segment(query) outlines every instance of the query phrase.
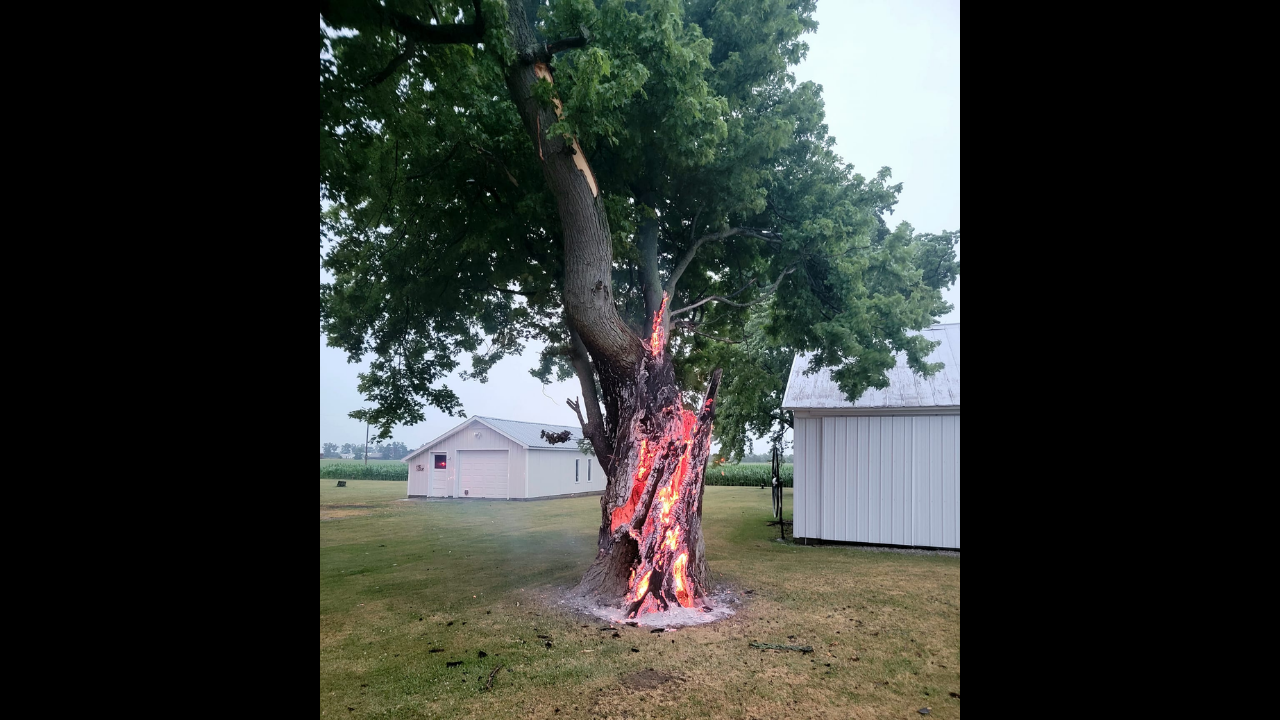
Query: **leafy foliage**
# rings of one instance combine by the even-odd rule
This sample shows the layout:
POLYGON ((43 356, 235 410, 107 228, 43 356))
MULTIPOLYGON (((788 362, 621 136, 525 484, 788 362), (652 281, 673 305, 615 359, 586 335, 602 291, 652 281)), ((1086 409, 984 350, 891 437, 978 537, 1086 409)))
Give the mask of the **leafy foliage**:
MULTIPOLYGON (((537 31, 548 42, 585 32, 590 42, 553 58, 554 82, 535 87, 542 103, 560 102, 560 120, 540 132, 576 137, 598 181, 613 241, 612 300, 633 332, 646 337, 644 248, 652 240, 660 282, 673 284, 671 349, 682 388, 701 388, 714 367, 725 368, 715 438, 730 457, 741 457, 753 436, 778 444, 790 421, 780 409, 787 372, 795 352, 812 352, 851 399, 869 387, 883 387, 897 351, 923 374, 939 369, 924 362, 931 344, 913 333, 950 310, 940 291, 958 277, 958 231, 929 234, 886 223, 902 190, 885 167, 867 178, 839 159, 825 123, 821 86, 797 82, 787 70, 806 56, 802 34, 816 29, 813 0, 553 0, 539 5, 537 31)), ((425 406, 462 415, 459 397, 442 381, 470 355, 463 377, 484 382, 493 363, 534 343, 543 349, 533 375, 543 382, 572 378, 561 296, 565 265, 558 209, 504 79, 518 56, 502 26, 507 8, 498 0, 484 0, 484 43, 411 47, 407 36, 359 8, 329 12, 321 29, 320 211, 323 264, 335 280, 320 287, 321 330, 354 361, 371 357, 358 386, 372 408, 351 414, 378 427, 378 439, 388 439, 394 425, 421 422, 425 406)), ((444 25, 475 20, 471 4, 402 2, 394 9, 423 19, 436 13, 444 25)))

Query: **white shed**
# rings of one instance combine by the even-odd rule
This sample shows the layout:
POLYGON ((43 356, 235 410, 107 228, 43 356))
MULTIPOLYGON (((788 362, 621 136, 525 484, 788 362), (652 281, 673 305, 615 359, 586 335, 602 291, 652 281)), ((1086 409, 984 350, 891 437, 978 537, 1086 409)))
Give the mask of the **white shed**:
POLYGON ((945 368, 928 380, 910 371, 902 357, 888 374, 890 385, 883 390, 869 389, 851 404, 826 370, 805 376, 809 358, 802 354, 794 359, 782 407, 794 413, 794 537, 802 538, 902 546, 960 548, 960 324, 933 325, 920 333, 941 343, 926 360, 945 363, 945 368))
POLYGON ((409 466, 408 497, 465 497, 522 499, 603 493, 605 478, 596 459, 579 451, 577 441, 582 437, 580 428, 473 416, 443 435, 419 447, 403 459, 409 466), (553 445, 540 436, 543 429, 553 434, 569 430, 570 440, 553 445))

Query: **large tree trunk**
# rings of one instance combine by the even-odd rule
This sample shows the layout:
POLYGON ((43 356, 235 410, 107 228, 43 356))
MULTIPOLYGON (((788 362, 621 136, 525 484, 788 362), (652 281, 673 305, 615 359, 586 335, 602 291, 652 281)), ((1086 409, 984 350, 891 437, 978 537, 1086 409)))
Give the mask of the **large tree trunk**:
MULTIPOLYGON (((697 412, 684 409, 674 378, 673 368, 658 329, 629 389, 619 393, 618 408, 625 420, 616 435, 614 468, 601 501, 602 515, 597 556, 574 592, 611 604, 623 599, 629 616, 664 610, 675 604, 688 608, 705 606, 710 585, 701 526, 703 488, 720 370, 715 370, 697 412)), ((655 327, 661 328, 661 311, 655 318, 655 327)))
MULTIPOLYGON (((665 296, 653 316, 653 333, 642 341, 619 317, 611 290, 612 242, 606 213, 593 173, 575 138, 546 138, 546 130, 558 119, 558 100, 550 107, 539 105, 532 90, 539 81, 553 82, 545 47, 534 34, 523 0, 508 0, 507 27, 520 59, 507 69, 507 85, 541 161, 545 179, 556 200, 564 238, 565 275, 562 287, 566 320, 571 334, 569 356, 582 385, 589 420, 582 421, 585 436, 593 443, 607 477, 597 557, 576 591, 609 603, 626 603, 630 614, 652 612, 676 604, 686 607, 704 606, 709 578, 701 529, 702 488, 719 374, 716 370, 697 413, 683 408, 665 343, 665 296), (597 377, 604 397, 597 397, 594 384, 597 377)), ((660 287, 652 277, 645 288, 652 304, 660 287)), ((656 276, 656 249, 651 262, 656 276)))

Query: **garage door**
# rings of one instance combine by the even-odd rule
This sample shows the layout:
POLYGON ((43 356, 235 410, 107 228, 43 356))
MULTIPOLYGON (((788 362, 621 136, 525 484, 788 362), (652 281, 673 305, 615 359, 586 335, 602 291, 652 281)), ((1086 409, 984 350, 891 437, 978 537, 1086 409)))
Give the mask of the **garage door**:
POLYGON ((496 451, 458 451, 460 480, 460 492, 465 497, 508 498, 508 450, 496 451))

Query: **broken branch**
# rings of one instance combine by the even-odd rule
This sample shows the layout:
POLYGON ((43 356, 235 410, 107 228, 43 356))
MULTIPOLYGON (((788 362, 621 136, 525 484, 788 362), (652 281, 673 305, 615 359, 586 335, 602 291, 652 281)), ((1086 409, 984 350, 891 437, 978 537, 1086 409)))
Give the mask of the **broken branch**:
POLYGON ((806 646, 784 645, 752 642, 749 647, 760 649, 770 649, 781 650, 798 651, 804 653, 813 653, 813 646, 806 646))
POLYGON ((504 666, 500 664, 494 668, 489 675, 488 679, 485 686, 485 690, 490 690, 495 676, 504 666))

